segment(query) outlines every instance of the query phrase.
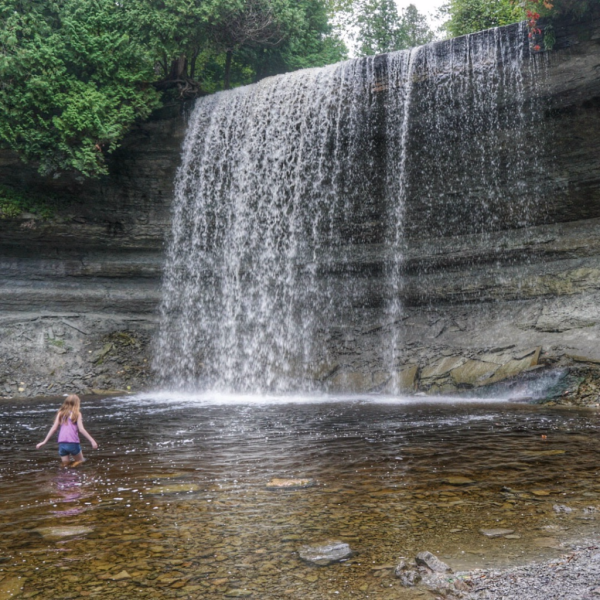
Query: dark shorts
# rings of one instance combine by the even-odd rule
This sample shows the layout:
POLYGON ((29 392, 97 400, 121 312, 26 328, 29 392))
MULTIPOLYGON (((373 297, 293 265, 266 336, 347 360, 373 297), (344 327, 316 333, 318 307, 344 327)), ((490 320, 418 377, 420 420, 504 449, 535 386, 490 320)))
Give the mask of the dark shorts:
POLYGON ((81 452, 81 445, 78 443, 67 443, 63 442, 58 444, 59 450, 59 454, 61 457, 69 455, 75 456, 81 452))

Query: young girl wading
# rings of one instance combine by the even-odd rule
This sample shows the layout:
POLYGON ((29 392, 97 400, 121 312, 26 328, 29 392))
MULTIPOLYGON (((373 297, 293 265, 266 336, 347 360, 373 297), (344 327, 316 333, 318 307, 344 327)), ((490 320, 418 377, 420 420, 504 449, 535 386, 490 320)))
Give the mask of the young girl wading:
POLYGON ((59 452, 63 466, 68 467, 68 466, 75 467, 82 463, 84 459, 80 444, 79 433, 86 437, 90 442, 93 449, 97 449, 98 445, 89 433, 84 428, 80 411, 80 398, 75 394, 67 396, 55 419, 55 420, 44 441, 36 445, 37 449, 45 445, 59 427, 60 429, 58 438, 59 452))

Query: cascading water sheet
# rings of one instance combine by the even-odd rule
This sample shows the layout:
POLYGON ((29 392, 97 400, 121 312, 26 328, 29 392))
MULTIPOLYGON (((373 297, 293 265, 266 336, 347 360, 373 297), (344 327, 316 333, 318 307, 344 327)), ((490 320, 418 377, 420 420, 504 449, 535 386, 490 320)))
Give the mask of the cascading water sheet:
MULTIPOLYGON (((404 259, 412 231, 427 224, 432 240, 462 233, 478 234, 527 225, 531 211, 538 208, 529 183, 537 163, 531 152, 532 111, 524 89, 533 79, 524 23, 401 52, 292 73, 198 100, 190 122, 176 183, 172 232, 167 253, 156 365, 165 386, 243 392, 310 390, 323 385, 323 374, 339 368, 340 372, 367 371, 374 391, 400 392, 403 365, 402 318, 406 267, 404 259)), ((338 376, 337 387, 352 390, 352 382, 338 376)))
POLYGON ((366 58, 324 68, 297 72, 199 100, 192 116, 176 183, 173 231, 167 257, 157 366, 165 381, 182 387, 206 386, 232 391, 284 390, 309 384, 312 370, 324 353, 314 345, 318 330, 326 328, 330 312, 344 310, 344 303, 351 295, 352 278, 338 277, 332 286, 320 275, 343 259, 344 247, 352 237, 353 219, 369 197, 378 195, 381 164, 374 142, 379 111, 374 108, 375 60, 366 58))

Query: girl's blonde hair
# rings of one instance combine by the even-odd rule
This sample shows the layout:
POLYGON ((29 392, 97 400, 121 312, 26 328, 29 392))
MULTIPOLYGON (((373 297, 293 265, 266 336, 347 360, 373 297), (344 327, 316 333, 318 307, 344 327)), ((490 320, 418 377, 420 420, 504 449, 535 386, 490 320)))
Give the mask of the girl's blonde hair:
POLYGON ((80 411, 80 399, 76 394, 72 394, 67 396, 63 404, 59 410, 58 415, 59 423, 64 424, 69 417, 73 423, 76 423, 79 417, 80 411))

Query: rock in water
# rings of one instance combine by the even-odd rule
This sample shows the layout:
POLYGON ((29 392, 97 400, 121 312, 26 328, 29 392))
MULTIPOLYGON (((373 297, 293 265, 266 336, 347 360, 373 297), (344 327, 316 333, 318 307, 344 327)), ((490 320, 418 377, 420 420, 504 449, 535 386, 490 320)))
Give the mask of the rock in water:
POLYGON ((351 557, 353 553, 349 545, 340 541, 327 541, 315 546, 302 546, 299 551, 299 556, 305 561, 320 566, 326 566, 346 559, 351 557))
POLYGON ((502 537, 508 535, 514 534, 514 530, 508 529, 503 529, 500 528, 496 529, 481 529, 479 530, 481 534, 487 537, 492 538, 502 537))
POLYGON ((445 573, 452 572, 451 568, 445 563, 439 559, 433 554, 427 551, 424 551, 417 554, 415 558, 415 561, 418 566, 423 566, 427 568, 431 571, 435 573, 445 573))
POLYGON ((60 539, 66 537, 70 537, 84 535, 92 532, 93 528, 82 526, 58 526, 54 527, 49 527, 34 529, 34 531, 46 539, 60 539))
POLYGON ((293 490, 306 488, 314 485, 314 480, 310 479, 286 479, 274 478, 267 484, 266 488, 269 490, 293 490))
POLYGON ((474 482, 473 480, 467 477, 461 476, 450 476, 441 481, 444 483, 455 486, 464 486, 473 484, 474 482))

